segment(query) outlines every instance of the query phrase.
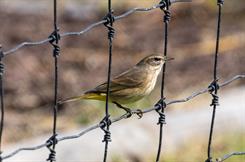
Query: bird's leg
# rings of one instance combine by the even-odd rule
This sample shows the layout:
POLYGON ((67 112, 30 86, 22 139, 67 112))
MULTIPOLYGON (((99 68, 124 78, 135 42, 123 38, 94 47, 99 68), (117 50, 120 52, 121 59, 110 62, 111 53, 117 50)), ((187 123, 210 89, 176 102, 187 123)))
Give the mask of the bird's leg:
POLYGON ((120 104, 116 102, 112 102, 119 108, 124 109, 127 113, 127 115, 128 113, 127 118, 131 117, 133 113, 136 113, 140 119, 143 115, 143 112, 139 109, 138 108, 135 112, 131 112, 133 111, 129 108, 125 107, 120 104))
POLYGON ((117 107, 122 109, 126 111, 127 115, 126 117, 128 118, 132 116, 133 113, 132 113, 131 109, 128 108, 123 106, 120 104, 116 102, 113 102, 117 107))

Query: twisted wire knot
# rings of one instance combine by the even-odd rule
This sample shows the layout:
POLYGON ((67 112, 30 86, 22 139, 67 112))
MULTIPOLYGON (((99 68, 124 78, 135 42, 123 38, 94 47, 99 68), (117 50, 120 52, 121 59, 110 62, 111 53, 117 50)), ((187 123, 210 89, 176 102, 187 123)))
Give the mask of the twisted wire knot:
POLYGON ((214 105, 218 106, 219 104, 219 98, 217 94, 212 94, 214 93, 211 94, 213 98, 211 103, 210 106, 214 106, 214 105))
POLYGON ((3 75, 4 71, 4 65, 0 60, 0 75, 3 75))
POLYGON ((46 142, 47 145, 46 145, 48 148, 55 144, 59 143, 58 142, 57 137, 56 139, 57 134, 55 134, 51 136, 46 142))
POLYGON ((166 124, 166 117, 164 113, 159 110, 160 111, 157 111, 160 117, 159 116, 158 123, 157 122, 158 126, 160 124, 166 124))
POLYGON ((58 57, 60 53, 60 48, 58 44, 58 42, 60 39, 61 38, 59 33, 59 29, 55 30, 54 29, 54 33, 53 31, 49 37, 49 39, 52 39, 48 42, 54 47, 53 51, 53 55, 54 57, 58 57))
POLYGON ((156 111, 159 115, 159 119, 157 124, 166 124, 166 117, 164 113, 165 112, 160 110, 164 110, 165 107, 166 109, 167 104, 166 106, 165 98, 163 98, 159 100, 157 104, 155 104, 155 107, 157 107, 156 111))
POLYGON ((165 15, 164 16, 163 20, 166 24, 167 23, 171 20, 171 14, 169 10, 164 10, 165 15))
POLYGON ((55 134, 51 136, 46 142, 47 145, 45 146, 49 149, 50 153, 49 156, 47 160, 48 161, 56 161, 55 156, 56 158, 56 151, 50 146, 56 145, 58 142, 57 137, 56 139, 57 134, 55 134))
POLYGON ((217 0, 217 5, 223 6, 222 5, 224 4, 224 0, 217 0))
POLYGON ((2 47, 0 44, 0 75, 3 75, 4 71, 4 64, 2 63, 2 59, 4 56, 3 49, 2 51, 2 47))
POLYGON ((210 84, 208 88, 210 93, 211 94, 213 98, 211 103, 210 106, 214 106, 212 105, 218 106, 219 104, 219 98, 217 94, 214 93, 219 89, 218 80, 219 79, 215 80, 210 84))
POLYGON ((106 125, 107 126, 111 125, 111 120, 109 119, 110 115, 106 116, 105 116, 100 123, 100 127, 104 132, 105 134, 103 139, 102 142, 111 142, 111 135, 110 131, 106 129, 106 125))
POLYGON ((169 0, 161 0, 159 4, 160 5, 160 9, 164 11, 166 10, 166 7, 171 5, 171 1, 169 0))
POLYGON ((50 161, 56 161, 56 157, 55 159, 56 155, 56 151, 54 149, 50 148, 49 149, 50 153, 48 158, 45 160, 50 161))
POLYGON ((210 85, 208 87, 210 93, 211 93, 219 89, 218 80, 217 78, 216 80, 212 81, 210 85))
POLYGON ((2 45, 0 45, 0 61, 4 56, 4 54, 2 49, 2 45))
POLYGON ((111 142, 111 134, 109 130, 104 130, 105 133, 104 138, 102 141, 103 142, 111 142))
POLYGON ((210 157, 204 162, 213 162, 212 157, 210 157))
POLYGON ((107 21, 103 24, 107 27, 108 31, 108 39, 111 40, 114 38, 115 30, 112 25, 115 20, 114 15, 113 17, 113 12, 114 11, 110 12, 104 17, 104 21, 105 20, 107 21))
POLYGON ((163 18, 163 20, 166 24, 167 23, 171 20, 171 14, 169 10, 168 11, 168 6, 172 5, 171 4, 170 0, 161 0, 159 4, 160 4, 160 8, 164 13, 165 14, 163 18))

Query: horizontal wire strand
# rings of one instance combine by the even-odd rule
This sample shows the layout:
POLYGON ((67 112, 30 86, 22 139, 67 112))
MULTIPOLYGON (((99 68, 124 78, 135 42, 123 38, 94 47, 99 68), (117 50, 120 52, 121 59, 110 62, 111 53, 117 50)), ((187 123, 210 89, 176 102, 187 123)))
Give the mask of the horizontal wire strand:
MULTIPOLYGON (((32 46, 39 45, 47 43, 52 40, 52 38, 48 38, 46 39, 34 42, 25 42, 21 43, 15 47, 4 52, 3 51, 4 56, 15 52, 25 46, 32 46)), ((118 20, 126 17, 136 12, 145 12, 153 10, 161 7, 162 6, 158 4, 156 5, 151 6, 153 7, 145 8, 134 8, 128 11, 127 11, 121 15, 117 16, 115 16, 115 20, 118 20)), ((102 20, 88 26, 84 29, 78 32, 66 32, 62 34, 59 35, 62 37, 71 36, 75 36, 75 35, 79 36, 106 22, 106 20, 102 20)), ((188 97, 184 99, 178 100, 174 100, 166 102, 167 105, 179 103, 186 102, 202 94, 209 92, 210 88, 207 88, 202 90, 195 92, 188 97)), ((96 124, 84 130, 78 134, 76 135, 68 136, 57 138, 58 141, 61 141, 71 139, 78 138, 87 133, 101 126, 100 124, 96 124)), ((6 159, 11 157, 22 151, 32 150, 36 150, 44 147, 48 145, 45 143, 40 145, 32 147, 25 147, 17 149, 11 153, 2 157, 2 159, 6 159)), ((245 78, 245 75, 237 75, 232 78, 226 81, 218 86, 222 87, 226 86, 236 80, 245 78)), ((221 158, 219 158, 219 161, 223 161, 235 155, 245 155, 245 152, 234 152, 225 155, 221 158)), ((112 123, 117 122, 121 120, 126 118, 126 114, 112 120, 112 123)), ((147 113, 157 109, 157 107, 152 107, 154 108, 145 109, 142 113, 147 113)), ((171 3, 182 2, 190 2, 190 0, 172 0, 171 3)))
MULTIPOLYGON (((52 40, 52 38, 49 38, 38 41, 32 41, 28 42, 26 41, 19 44, 15 47, 3 52, 4 55, 8 55, 13 53, 26 46, 34 46, 43 44, 47 43, 52 40)), ((107 21, 105 20, 101 20, 92 24, 91 24, 82 30, 78 32, 67 32, 60 34, 60 37, 74 36, 78 36, 82 35, 96 27, 105 23, 107 21)), ((147 8, 134 8, 130 10, 129 10, 122 14, 118 16, 115 16, 115 21, 126 17, 136 12, 145 12, 153 10, 161 7, 163 5, 156 4, 151 7, 147 8)), ((192 2, 189 0, 171 0, 171 3, 186 2, 192 2)))
MULTIPOLYGON (((75 135, 66 136, 57 138, 57 141, 62 141, 74 139, 79 138, 84 135, 93 130, 101 127, 102 125, 102 123, 98 123, 100 124, 95 124, 83 130, 79 133, 75 135)), ((209 90, 212 88, 207 88, 203 89, 193 93, 189 96, 183 99, 174 100, 166 101, 166 105, 170 105, 179 103, 183 103, 188 101, 202 94, 209 92, 209 90)), ((40 149, 47 146, 47 143, 46 143, 31 147, 23 147, 15 150, 8 154, 4 156, 2 156, 2 159, 7 159, 14 156, 15 155, 22 151, 31 151, 40 149)), ((221 88, 226 86, 237 80, 241 79, 245 79, 245 74, 240 74, 242 75, 237 75, 225 81, 219 85, 220 87, 221 88)), ((123 119, 127 119, 127 114, 125 114, 111 120, 111 124, 119 121, 123 119)), ((148 108, 143 110, 142 112, 145 114, 155 110, 159 108, 157 107, 151 107, 153 108, 148 108)), ((239 153, 244 156, 245 152, 242 154, 243 153, 239 153)), ((133 111, 133 113, 135 112, 137 111, 133 111)))

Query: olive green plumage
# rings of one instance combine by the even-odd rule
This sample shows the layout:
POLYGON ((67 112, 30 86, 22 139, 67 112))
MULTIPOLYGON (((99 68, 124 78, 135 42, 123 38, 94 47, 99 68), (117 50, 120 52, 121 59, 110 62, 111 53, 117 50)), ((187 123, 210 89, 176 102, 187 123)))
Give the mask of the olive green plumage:
MULTIPOLYGON (((154 89, 158 76, 165 61, 171 60, 163 56, 157 55, 151 55, 144 58, 134 66, 128 70, 113 78, 110 83, 109 102, 120 104, 125 104, 135 102, 141 99, 150 93, 154 89)), ((60 104, 71 102, 83 99, 88 99, 105 101, 106 99, 107 82, 99 85, 93 89, 87 91, 83 94, 79 96, 73 97, 66 100, 60 102, 60 104)))

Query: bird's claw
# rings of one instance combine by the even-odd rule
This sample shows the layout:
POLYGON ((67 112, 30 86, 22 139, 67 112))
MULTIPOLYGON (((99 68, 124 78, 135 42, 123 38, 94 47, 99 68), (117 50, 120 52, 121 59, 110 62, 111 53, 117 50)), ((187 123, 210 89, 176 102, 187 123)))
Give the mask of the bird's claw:
POLYGON ((134 113, 137 115, 138 115, 138 119, 142 118, 143 116, 143 111, 139 109, 136 109, 134 113))
POLYGON ((133 111, 129 109, 126 110, 127 113, 125 114, 126 116, 126 118, 130 118, 133 114, 136 114, 138 116, 138 120, 139 119, 143 117, 143 113, 142 110, 138 109, 137 109, 134 111, 133 111))
POLYGON ((126 118, 130 118, 132 115, 133 114, 131 110, 129 111, 127 111, 126 116, 126 118))
POLYGON ((115 104, 116 104, 116 106, 126 111, 125 117, 128 118, 129 118, 134 114, 138 115, 139 120, 141 117, 142 119, 143 114, 142 110, 138 109, 137 109, 134 111, 133 111, 129 108, 123 106, 116 102, 112 102, 115 104))
POLYGON ((133 112, 128 108, 124 108, 124 109, 126 112, 125 116, 126 114, 126 118, 130 118, 133 114, 133 112))

